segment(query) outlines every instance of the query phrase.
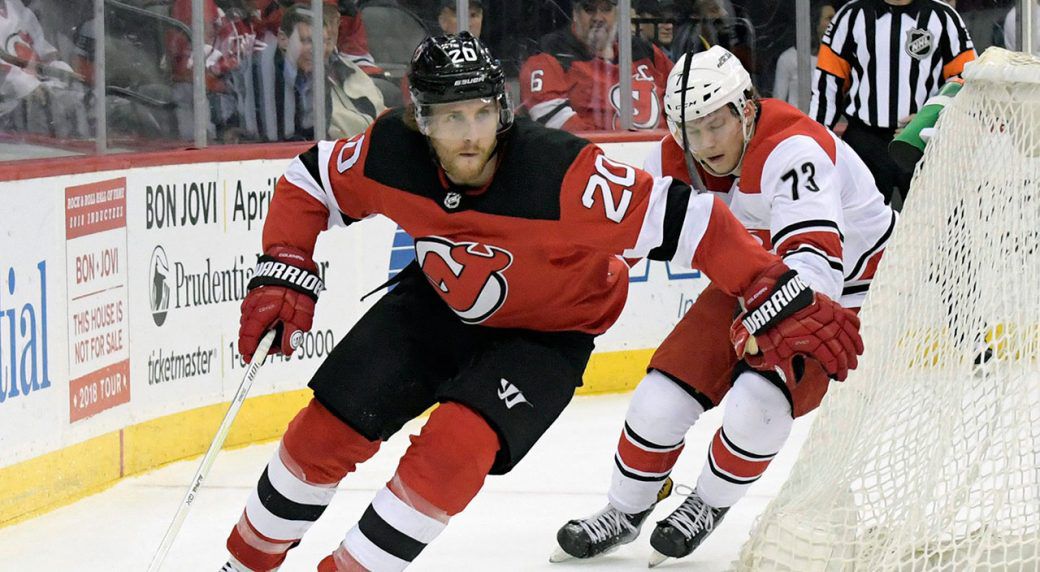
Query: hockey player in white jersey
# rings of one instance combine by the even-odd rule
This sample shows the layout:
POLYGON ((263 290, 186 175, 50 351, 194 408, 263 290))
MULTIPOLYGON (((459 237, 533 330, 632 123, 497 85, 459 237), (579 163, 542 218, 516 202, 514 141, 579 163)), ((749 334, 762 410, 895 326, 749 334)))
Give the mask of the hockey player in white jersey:
MULTIPOLYGON (((671 137, 665 137, 646 160, 647 171, 683 180, 722 198, 748 230, 783 259, 810 287, 853 309, 860 308, 898 216, 885 203, 864 163, 839 137, 795 108, 779 100, 755 98, 749 74, 729 51, 717 46, 706 51, 681 57, 669 75, 665 103, 671 137)), ((634 393, 617 448, 607 507, 590 517, 568 521, 558 532, 559 547, 550 559, 591 558, 635 540, 646 517, 671 486, 670 473, 683 447, 685 434, 702 413, 728 397, 721 428, 714 435, 707 460, 694 489, 674 512, 658 523, 651 536, 651 565, 692 553, 765 470, 789 436, 793 420, 818 406, 831 380, 815 361, 796 358, 777 371, 758 371, 755 356, 737 356, 728 342, 730 323, 740 301, 710 284, 652 357, 647 374, 634 393)))

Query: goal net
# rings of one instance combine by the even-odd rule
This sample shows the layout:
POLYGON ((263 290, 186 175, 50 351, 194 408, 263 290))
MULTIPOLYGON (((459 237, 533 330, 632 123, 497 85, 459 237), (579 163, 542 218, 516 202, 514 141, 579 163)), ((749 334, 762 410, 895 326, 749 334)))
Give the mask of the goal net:
POLYGON ((862 312, 866 352, 857 371, 843 384, 833 384, 786 484, 757 521, 736 565, 739 569, 759 571, 905 571, 1040 570, 1040 59, 992 48, 965 70, 965 86, 946 108, 914 178, 907 204, 862 312))

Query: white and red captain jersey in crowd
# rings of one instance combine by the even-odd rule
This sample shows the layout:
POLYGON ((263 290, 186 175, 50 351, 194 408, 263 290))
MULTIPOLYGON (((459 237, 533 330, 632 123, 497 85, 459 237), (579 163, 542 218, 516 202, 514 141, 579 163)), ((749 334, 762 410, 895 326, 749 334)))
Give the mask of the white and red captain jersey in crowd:
MULTIPOLYGON (((695 162, 699 174, 707 189, 724 200, 738 220, 767 247, 771 248, 815 290, 824 293, 848 308, 860 308, 897 219, 896 213, 885 204, 867 167, 851 148, 832 132, 787 103, 773 99, 762 99, 753 135, 746 149, 739 177, 711 175, 695 162)), ((652 174, 670 176, 688 183, 690 178, 681 147, 669 134, 656 146, 646 160, 644 168, 652 174)))

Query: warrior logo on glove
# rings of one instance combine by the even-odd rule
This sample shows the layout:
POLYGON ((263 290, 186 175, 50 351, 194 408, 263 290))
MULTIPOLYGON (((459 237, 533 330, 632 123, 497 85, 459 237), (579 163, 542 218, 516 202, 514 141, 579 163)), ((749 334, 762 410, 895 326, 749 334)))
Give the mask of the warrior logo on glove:
POLYGON ((781 311, 790 308, 788 315, 799 309, 812 303, 812 293, 808 286, 793 272, 789 272, 783 285, 771 292, 766 300, 759 305, 758 298, 767 291, 763 290, 754 294, 746 302, 749 307, 757 306, 753 311, 747 314, 742 321, 745 328, 753 334, 757 334, 773 325, 777 322, 786 317, 781 311))
POLYGON ((311 329, 315 304, 325 285, 317 271, 317 266, 308 254, 299 249, 287 246, 275 246, 260 257, 256 268, 248 285, 249 291, 242 304, 242 316, 240 324, 239 350, 245 361, 249 362, 263 334, 270 329, 275 329, 278 334, 271 351, 288 356, 301 344, 302 333, 311 329))
POLYGON ((736 353, 755 369, 776 371, 789 384, 798 383, 794 358, 801 356, 815 358, 831 377, 842 382, 858 364, 857 356, 863 353, 864 347, 859 332, 859 320, 853 311, 844 308, 823 294, 813 292, 794 271, 783 264, 777 264, 759 276, 744 295, 745 310, 732 325, 730 334, 736 353))
POLYGON ((417 240, 415 246, 418 261, 424 273, 446 302, 464 322, 473 324, 483 322, 503 305, 508 295, 508 284, 503 273, 513 262, 513 254, 497 247, 469 242, 457 244, 442 238, 428 237, 417 240))

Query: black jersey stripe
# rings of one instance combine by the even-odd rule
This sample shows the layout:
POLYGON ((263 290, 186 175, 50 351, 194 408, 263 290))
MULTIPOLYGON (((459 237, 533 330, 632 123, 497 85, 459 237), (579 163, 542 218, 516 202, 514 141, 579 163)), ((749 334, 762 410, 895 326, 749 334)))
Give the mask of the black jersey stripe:
POLYGON ((318 145, 315 144, 310 148, 298 157, 318 187, 327 192, 323 185, 319 164, 319 156, 318 145))
POLYGON ((898 14, 891 14, 889 21, 889 52, 891 59, 890 64, 882 67, 888 67, 888 92, 887 103, 888 112, 886 120, 890 126, 898 124, 901 96, 900 91, 913 88, 909 85, 904 87, 900 75, 900 63, 901 57, 899 49, 900 45, 901 19, 898 14))
MULTIPOLYGON (((916 98, 912 97, 913 90, 917 89, 919 81, 921 69, 923 65, 930 65, 926 62, 920 62, 910 57, 910 66, 905 85, 905 89, 910 92, 908 113, 913 114, 917 112, 919 108, 916 98)), ((932 10, 925 5, 919 14, 917 19, 918 27, 926 26, 932 17, 932 10)), ((898 76, 895 81, 899 81, 898 76)), ((896 117, 897 123, 899 118, 896 117)))
MULTIPOLYGON (((819 77, 817 84, 817 89, 819 93, 827 93, 827 82, 838 82, 840 79, 827 72, 821 70, 817 70, 819 77)), ((837 115, 828 118, 827 113, 828 109, 823 106, 818 106, 816 110, 815 120, 820 123, 829 127, 833 127, 837 115)), ((840 84, 836 89, 842 89, 840 84)))
POLYGON ((863 284, 850 285, 843 288, 842 295, 843 296, 867 292, 871 284, 867 283, 863 284))
MULTIPOLYGON (((875 126, 879 125, 878 107, 880 103, 877 79, 869 85, 870 89, 867 101, 865 121, 868 125, 875 126)), ((877 24, 878 14, 875 4, 871 2, 863 15, 864 29, 865 38, 872 41, 877 41, 877 24)), ((877 48, 871 50, 868 57, 866 73, 869 78, 877 78, 878 66, 877 48)), ((859 115, 863 118, 863 114, 859 115)))
POLYGON ((361 219, 358 219, 351 217, 342 211, 340 209, 339 213, 340 217, 344 226, 349 226, 349 225, 359 221, 361 219))
POLYGON ((771 240, 774 247, 778 247, 788 235, 800 230, 817 227, 822 228, 830 228, 837 232, 842 241, 844 237, 835 221, 830 220, 820 219, 810 219, 791 224, 783 228, 772 235, 771 240))
POLYGON ((846 281, 850 280, 859 275, 867 261, 872 256, 886 245, 893 232, 898 217, 894 210, 892 212, 889 226, 880 238, 876 242, 876 243, 864 252, 857 261, 852 270, 845 277, 846 281))
MULTIPOLYGON (((314 181, 317 187, 327 192, 324 188, 320 171, 319 152, 318 145, 314 145, 303 153, 298 156, 298 157, 308 173, 314 181)), ((351 217, 341 210, 338 210, 343 226, 347 226, 360 220, 355 218, 351 217)))
POLYGON ((802 246, 787 252, 783 256, 785 259, 790 256, 801 253, 808 253, 813 254, 825 260, 831 268, 839 272, 843 272, 843 267, 842 263, 827 256, 822 252, 814 248, 806 246, 802 246))
POLYGON ((691 190, 690 186, 678 180, 674 180, 667 191, 667 195, 663 226, 663 236, 662 243, 649 251, 647 257, 652 260, 669 261, 673 258, 677 249, 679 238, 684 226, 688 211, 691 190))

